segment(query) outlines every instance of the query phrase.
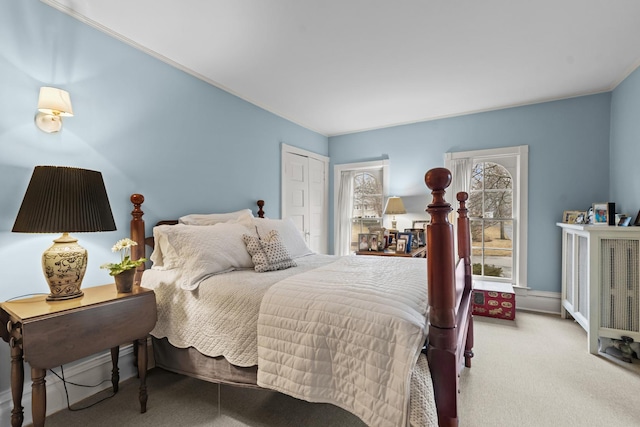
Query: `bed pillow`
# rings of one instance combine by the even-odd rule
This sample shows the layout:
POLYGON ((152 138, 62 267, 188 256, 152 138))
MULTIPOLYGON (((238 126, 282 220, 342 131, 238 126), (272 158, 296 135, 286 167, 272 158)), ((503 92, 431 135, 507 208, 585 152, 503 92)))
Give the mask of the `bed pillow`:
POLYGON ((161 233, 166 239, 160 239, 162 250, 163 269, 167 269, 167 253, 172 253, 174 258, 171 267, 180 269, 179 285, 184 290, 195 290, 203 280, 212 275, 228 272, 237 269, 254 267, 251 257, 247 251, 242 236, 249 230, 244 226, 237 223, 220 223, 212 226, 198 226, 179 224, 171 226, 165 226, 161 233))
POLYGON ((253 217, 252 211, 249 209, 244 209, 238 211, 227 213, 201 214, 192 214, 183 216, 179 218, 178 223, 188 225, 214 225, 218 223, 241 219, 246 216, 253 217))
POLYGON ((153 227, 154 248, 150 258, 152 262, 152 269, 161 270, 169 270, 177 268, 179 265, 179 257, 175 249, 169 244, 168 235, 171 228, 175 227, 175 225, 161 225, 153 227))
POLYGON ((296 266, 296 264, 290 256, 285 246, 276 230, 272 230, 261 238, 253 235, 244 234, 243 238, 247 251, 252 257, 256 272, 263 272, 281 270, 296 266))
POLYGON ((265 236, 272 230, 276 230, 285 246, 292 259, 295 259, 313 253, 307 245, 302 235, 291 218, 281 219, 270 219, 252 218, 258 233, 261 236, 265 236))

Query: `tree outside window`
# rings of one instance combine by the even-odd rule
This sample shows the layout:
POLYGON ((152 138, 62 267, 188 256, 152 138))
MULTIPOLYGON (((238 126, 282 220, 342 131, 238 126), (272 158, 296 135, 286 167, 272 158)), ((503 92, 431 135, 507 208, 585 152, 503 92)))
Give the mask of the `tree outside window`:
POLYGON ((479 162, 474 165, 472 176, 469 205, 471 221, 473 274, 476 275, 512 278, 513 262, 513 180, 508 170, 501 165, 489 162, 479 162))
POLYGON ((382 225, 383 199, 383 190, 382 169, 377 169, 360 171, 354 175, 353 190, 353 207, 351 223, 351 246, 352 250, 356 251, 358 242, 358 234, 363 233, 368 233, 371 227, 377 227, 382 225))

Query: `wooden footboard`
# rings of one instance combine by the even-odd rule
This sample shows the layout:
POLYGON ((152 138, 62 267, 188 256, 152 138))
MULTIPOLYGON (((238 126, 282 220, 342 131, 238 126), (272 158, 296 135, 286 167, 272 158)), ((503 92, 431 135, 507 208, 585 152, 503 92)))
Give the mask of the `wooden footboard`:
POLYGON ((451 205, 444 200, 445 189, 451 184, 451 173, 445 168, 435 168, 425 174, 425 183, 432 190, 433 200, 427 210, 431 217, 427 230, 429 322, 428 342, 426 346, 426 352, 433 380, 439 426, 458 426, 458 407, 459 373, 463 366, 470 367, 472 355, 473 333, 471 310, 471 291, 470 228, 465 203, 468 197, 467 193, 458 193, 457 198, 460 203, 458 221, 458 252, 459 262, 455 263, 453 228, 448 219, 448 215, 452 210, 451 205))

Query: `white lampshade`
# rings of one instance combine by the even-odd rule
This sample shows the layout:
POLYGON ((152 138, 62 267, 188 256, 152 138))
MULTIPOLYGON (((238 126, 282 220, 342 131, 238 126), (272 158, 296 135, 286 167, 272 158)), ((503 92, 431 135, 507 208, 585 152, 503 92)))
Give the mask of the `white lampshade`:
POLYGON ((51 114, 66 117, 73 117, 73 112, 69 94, 68 92, 57 88, 49 87, 41 87, 39 92, 38 111, 47 114, 51 114))
POLYGON ((405 214, 406 212, 403 202, 401 198, 396 196, 388 198, 384 213, 388 215, 405 214))
POLYGON ((35 122, 37 127, 44 132, 49 133, 59 132, 62 127, 62 117, 73 117, 73 113, 69 93, 61 89, 49 87, 41 87, 39 92, 38 111, 39 111, 35 117, 35 122))
POLYGON ((389 215, 393 215, 392 222, 392 229, 395 230, 397 225, 397 222, 395 216, 397 214, 405 214, 406 212, 403 202, 401 198, 396 196, 393 196, 388 198, 387 202, 385 207, 384 214, 389 215))

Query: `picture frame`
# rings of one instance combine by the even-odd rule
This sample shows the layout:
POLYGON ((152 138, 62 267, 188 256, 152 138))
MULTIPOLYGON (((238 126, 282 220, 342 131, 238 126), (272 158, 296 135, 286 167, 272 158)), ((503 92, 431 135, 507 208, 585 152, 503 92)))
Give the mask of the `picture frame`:
POLYGON ((414 248, 421 247, 426 245, 426 239, 425 230, 420 228, 412 228, 410 229, 406 229, 403 231, 412 233, 412 248, 414 248))
POLYGON ((621 215, 621 216, 617 224, 618 226, 622 226, 624 227, 629 226, 631 221, 631 217, 626 215, 621 215))
POLYGON ((396 245, 397 241, 397 231, 388 231, 388 246, 392 248, 396 245))
POLYGON ((609 212, 609 205, 606 201, 601 203, 593 203, 593 225, 609 225, 609 217, 613 214, 609 212))
POLYGON ((404 237, 398 237, 396 241, 396 253, 403 254, 401 253, 406 253, 407 243, 407 239, 404 237))
POLYGON ((562 222, 565 223, 573 224, 577 224, 584 223, 584 219, 586 216, 586 212, 582 211, 572 210, 568 210, 563 212, 562 222), (578 220, 582 219, 582 221, 578 220))
POLYGON ((414 220, 412 223, 412 229, 419 229, 426 230, 427 226, 430 222, 430 220, 414 220))
MULTIPOLYGON (((406 240, 406 245, 404 253, 407 253, 411 251, 413 234, 410 232, 398 232, 397 235, 397 240, 404 239, 406 240)), ((399 253, 397 250, 395 252, 399 253)))
POLYGON ((372 234, 376 234, 377 236, 377 249, 378 251, 383 250, 388 246, 388 241, 385 235, 386 233, 386 228, 378 226, 373 226, 375 227, 369 227, 369 233, 372 234))
POLYGON ((369 251, 379 251, 379 235, 376 233, 369 233, 369 251))
POLYGON ((369 251, 370 249, 370 234, 368 233, 359 233, 358 236, 358 251, 369 251))
POLYGON ((640 226, 640 211, 638 211, 638 213, 636 217, 633 225, 636 226, 640 226))

